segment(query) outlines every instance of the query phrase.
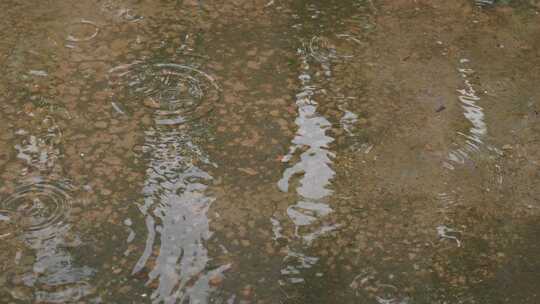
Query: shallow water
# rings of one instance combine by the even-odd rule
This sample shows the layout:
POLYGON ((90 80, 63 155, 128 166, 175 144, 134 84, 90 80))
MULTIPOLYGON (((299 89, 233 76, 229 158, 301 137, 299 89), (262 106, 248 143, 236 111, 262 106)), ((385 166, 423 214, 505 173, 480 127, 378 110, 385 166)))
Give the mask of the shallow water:
POLYGON ((534 0, 491 3, 468 0, 448 1, 378 0, 280 1, 125 1, 7 1, 0 2, 0 67, 0 303, 371 303, 380 304, 445 303, 539 303, 540 181, 540 91, 536 83, 540 75, 540 2, 534 0))

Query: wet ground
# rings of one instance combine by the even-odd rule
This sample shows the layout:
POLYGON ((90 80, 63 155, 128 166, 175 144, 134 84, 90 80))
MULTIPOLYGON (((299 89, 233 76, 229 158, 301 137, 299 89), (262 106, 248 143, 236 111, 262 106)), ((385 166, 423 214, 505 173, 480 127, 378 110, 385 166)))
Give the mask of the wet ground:
POLYGON ((479 6, 472 1, 412 0, 240 0, 224 1, 202 0, 101 0, 57 1, 3 0, 0 4, 0 222, 0 303, 366 303, 385 304, 442 303, 540 303, 540 61, 540 1, 499 1, 494 5, 479 6))

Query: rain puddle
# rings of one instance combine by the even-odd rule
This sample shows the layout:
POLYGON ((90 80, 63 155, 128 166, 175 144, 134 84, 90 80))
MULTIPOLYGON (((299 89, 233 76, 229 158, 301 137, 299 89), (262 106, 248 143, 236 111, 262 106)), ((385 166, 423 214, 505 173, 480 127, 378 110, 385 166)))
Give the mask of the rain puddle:
POLYGON ((0 39, 0 281, 0 303, 176 303, 180 304, 347 303, 400 304, 425 303, 537 303, 540 268, 537 261, 540 208, 540 91, 536 86, 539 70, 540 1, 436 1, 354 0, 304 1, 171 1, 151 2, 123 0, 84 1, 56 2, 3 1, 0 5, 0 39))

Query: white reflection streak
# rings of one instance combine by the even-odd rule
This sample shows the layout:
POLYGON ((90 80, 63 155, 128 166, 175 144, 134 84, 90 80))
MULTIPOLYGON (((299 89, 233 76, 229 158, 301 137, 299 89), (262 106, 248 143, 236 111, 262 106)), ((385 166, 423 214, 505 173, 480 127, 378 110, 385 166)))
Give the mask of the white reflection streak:
MULTIPOLYGON (((335 156, 329 149, 329 144, 335 140, 325 133, 332 126, 328 120, 317 113, 317 103, 313 98, 317 89, 312 83, 307 55, 302 53, 303 71, 299 78, 302 85, 301 90, 296 97, 296 103, 298 107, 298 116, 295 121, 298 126, 298 130, 288 154, 282 161, 291 161, 297 151, 303 151, 298 162, 285 170, 282 177, 278 182, 278 186, 281 191, 287 192, 292 178, 297 175, 301 175, 296 191, 301 198, 298 202, 287 209, 287 215, 294 225, 295 231, 295 237, 301 238, 303 244, 309 245, 315 238, 334 229, 335 226, 314 227, 316 231, 310 232, 300 231, 302 227, 308 227, 333 211, 325 200, 332 192, 328 187, 335 174, 332 168, 332 160, 335 156)), ((290 249, 286 260, 294 259, 297 263, 297 267, 288 264, 281 274, 294 276, 301 274, 297 268, 309 268, 317 262, 318 258, 306 256, 290 249)), ((272 222, 275 231, 279 231, 282 227, 272 218, 272 222)), ((302 278, 292 277, 288 279, 293 283, 303 282, 302 278)))
MULTIPOLYGON (((461 76, 464 80, 465 88, 457 90, 459 94, 458 98, 464 111, 464 116, 472 125, 467 134, 460 132, 457 133, 465 138, 465 146, 449 152, 448 159, 454 163, 463 164, 469 158, 471 153, 479 152, 483 144, 483 139, 487 133, 488 130, 485 121, 484 109, 477 104, 480 99, 469 79, 470 75, 474 75, 474 70, 467 68, 460 68, 459 71, 461 76)), ((445 164, 448 168, 453 169, 452 164, 445 164)), ((468 62, 467 58, 460 61, 464 63, 468 62)))
POLYGON ((64 303, 67 301, 76 301, 91 293, 92 288, 86 280, 96 272, 91 268, 86 266, 80 267, 73 266, 73 259, 67 250, 65 250, 66 242, 63 237, 69 233, 70 226, 58 226, 38 231, 31 231, 24 236, 25 243, 35 251, 36 262, 34 263, 32 271, 24 275, 23 280, 24 284, 28 286, 39 286, 35 292, 35 299, 37 302, 56 303, 64 303))
POLYGON ((212 271, 205 270, 210 259, 204 243, 210 238, 209 222, 207 213, 213 199, 205 195, 206 183, 212 179, 209 174, 195 165, 196 160, 209 164, 198 147, 183 133, 166 129, 158 129, 146 132, 145 147, 151 158, 143 191, 146 203, 140 209, 146 216, 148 235, 145 250, 132 272, 139 272, 147 263, 149 258, 153 255, 154 247, 159 244, 155 265, 149 274, 149 283, 158 279, 158 286, 152 295, 153 303, 183 303, 187 300, 191 303, 207 303, 210 291, 209 278, 226 270, 229 265, 224 265, 212 271))

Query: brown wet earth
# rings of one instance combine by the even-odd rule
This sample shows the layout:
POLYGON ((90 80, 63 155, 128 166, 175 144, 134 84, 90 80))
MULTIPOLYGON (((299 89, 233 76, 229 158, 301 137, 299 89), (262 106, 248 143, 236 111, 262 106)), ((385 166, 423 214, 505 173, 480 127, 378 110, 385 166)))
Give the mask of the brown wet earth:
POLYGON ((406 0, 251 1, 174 0, 4 1, 0 5, 0 187, 0 303, 352 303, 405 304, 540 303, 540 79, 540 1, 496 1, 495 5, 478 6, 474 1, 406 0))

